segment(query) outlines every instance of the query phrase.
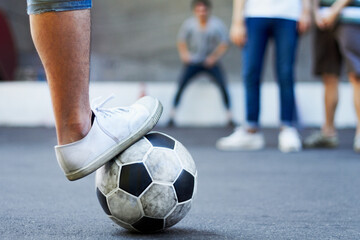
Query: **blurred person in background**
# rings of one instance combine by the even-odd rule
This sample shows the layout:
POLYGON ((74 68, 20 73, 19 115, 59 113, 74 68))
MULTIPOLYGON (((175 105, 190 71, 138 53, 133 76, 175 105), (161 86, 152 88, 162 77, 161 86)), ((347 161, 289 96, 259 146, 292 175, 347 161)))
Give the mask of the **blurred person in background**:
POLYGON ((304 140, 304 147, 314 148, 318 147, 333 148, 338 146, 338 139, 334 121, 335 113, 338 101, 338 85, 342 64, 344 61, 348 75, 348 77, 353 87, 353 93, 354 103, 358 121, 353 147, 355 151, 360 152, 360 0, 313 0, 316 26, 314 45, 314 73, 322 78, 324 89, 325 121, 321 130, 314 133, 304 140))
POLYGON ((262 149, 265 145, 264 137, 260 130, 259 120, 260 108, 260 86, 265 50, 270 39, 273 39, 275 46, 275 68, 280 91, 280 113, 281 127, 279 137, 279 149, 284 152, 300 151, 302 147, 300 138, 298 132, 294 127, 296 120, 296 112, 294 88, 294 67, 295 63, 297 46, 299 35, 307 31, 310 25, 311 17, 311 5, 310 0, 234 0, 233 15, 232 25, 230 31, 231 40, 237 46, 242 47, 243 65, 245 91, 246 113, 246 125, 236 128, 230 136, 219 139, 216 145, 220 150, 255 150, 262 149))
POLYGON ((169 122, 169 126, 173 126, 177 108, 180 102, 181 97, 185 89, 191 81, 199 74, 204 73, 210 76, 215 82, 221 91, 224 104, 227 111, 227 120, 229 125, 233 125, 231 110, 229 93, 225 76, 220 60, 227 51, 229 43, 227 28, 221 20, 215 16, 211 15, 212 4, 210 0, 193 0, 191 6, 194 16, 186 20, 180 29, 178 36, 178 49, 181 60, 184 66, 180 77, 177 91, 175 95, 169 122))
POLYGON ((90 21, 92 0, 27 0, 27 10, 30 17, 31 34, 37 51, 44 67, 49 85, 55 120, 58 144, 55 148, 56 157, 60 166, 69 180, 75 180, 84 177, 93 172, 144 135, 154 127, 161 115, 162 107, 158 100, 150 97, 144 97, 131 106, 123 108, 122 107, 108 108, 104 106, 111 98, 106 99, 91 106, 89 100, 90 40, 91 25, 90 21))

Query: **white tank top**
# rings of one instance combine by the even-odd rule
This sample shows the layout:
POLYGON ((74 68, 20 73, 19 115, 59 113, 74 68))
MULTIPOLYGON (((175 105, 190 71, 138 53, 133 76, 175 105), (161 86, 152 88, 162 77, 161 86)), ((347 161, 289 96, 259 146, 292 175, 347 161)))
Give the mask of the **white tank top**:
POLYGON ((293 20, 297 21, 300 17, 302 9, 302 0, 246 0, 245 11, 245 17, 262 17, 277 18, 281 18, 293 20))

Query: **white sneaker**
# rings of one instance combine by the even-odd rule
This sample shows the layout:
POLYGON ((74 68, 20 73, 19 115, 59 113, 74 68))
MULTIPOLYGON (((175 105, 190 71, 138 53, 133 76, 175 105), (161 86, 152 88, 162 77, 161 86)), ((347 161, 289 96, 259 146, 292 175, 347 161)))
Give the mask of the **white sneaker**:
POLYGON ((55 146, 55 150, 58 162, 60 166, 69 180, 76 180, 92 173, 147 133, 157 124, 162 112, 162 104, 156 99, 148 96, 140 99, 129 107, 121 108, 103 108, 104 104, 109 101, 112 97, 107 99, 100 104, 92 108, 95 118, 92 126, 88 134, 81 140, 68 144, 59 146, 55 146))
POLYGON ((292 152, 299 152, 302 148, 300 137, 297 130, 295 128, 291 127, 285 127, 280 131, 278 139, 279 143, 279 150, 285 153, 292 152))
POLYGON ((259 150, 265 147, 265 142, 263 134, 259 132, 255 133, 249 133, 246 129, 242 128, 237 128, 231 135, 219 139, 216 144, 216 147, 221 150, 259 150))
POLYGON ((355 136, 354 141, 353 148, 355 152, 360 152, 360 136, 355 136))

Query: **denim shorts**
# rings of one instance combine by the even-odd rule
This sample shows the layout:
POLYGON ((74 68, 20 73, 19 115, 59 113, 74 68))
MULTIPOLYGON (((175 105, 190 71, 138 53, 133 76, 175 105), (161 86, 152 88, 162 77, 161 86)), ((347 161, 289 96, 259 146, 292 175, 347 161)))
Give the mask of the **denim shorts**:
POLYGON ((66 11, 77 10, 88 9, 92 7, 92 0, 27 0, 27 12, 29 15, 34 14, 38 14, 46 12, 55 11, 59 12, 60 11, 66 11))

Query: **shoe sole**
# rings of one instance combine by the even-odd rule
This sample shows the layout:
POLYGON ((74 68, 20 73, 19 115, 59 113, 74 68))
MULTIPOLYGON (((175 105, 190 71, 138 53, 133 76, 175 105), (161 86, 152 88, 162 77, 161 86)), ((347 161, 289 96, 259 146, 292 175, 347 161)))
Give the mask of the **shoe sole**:
POLYGON ((224 151, 255 151, 260 150, 265 148, 265 144, 261 144, 263 145, 255 146, 249 146, 235 147, 237 146, 231 147, 224 147, 220 145, 216 145, 217 149, 224 151))
POLYGON ((154 111, 150 115, 146 122, 140 127, 138 131, 128 137, 98 157, 88 165, 82 168, 72 172, 66 174, 66 177, 71 181, 77 180, 86 176, 92 173, 109 161, 117 155, 126 149, 154 128, 161 116, 163 109, 163 107, 159 100, 156 100, 156 106, 154 111))
POLYGON ((304 143, 303 146, 305 148, 311 149, 322 148, 326 148, 330 149, 333 148, 337 148, 339 144, 338 143, 334 144, 329 143, 323 144, 308 144, 304 143))
POLYGON ((300 152, 302 149, 301 147, 283 147, 279 146, 279 150, 284 153, 300 152))

